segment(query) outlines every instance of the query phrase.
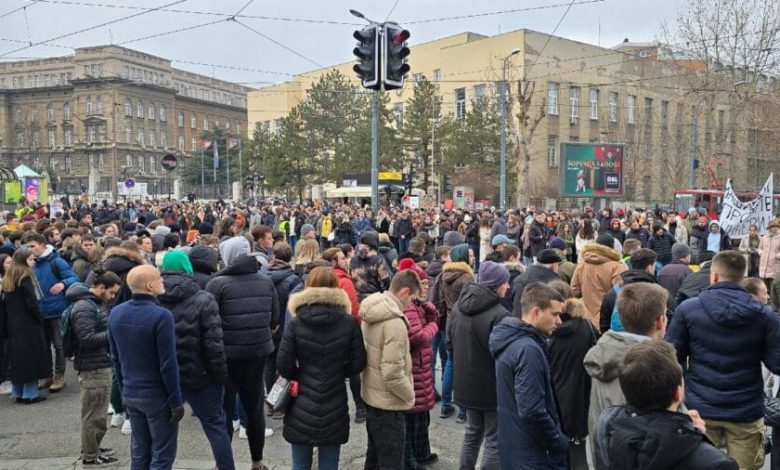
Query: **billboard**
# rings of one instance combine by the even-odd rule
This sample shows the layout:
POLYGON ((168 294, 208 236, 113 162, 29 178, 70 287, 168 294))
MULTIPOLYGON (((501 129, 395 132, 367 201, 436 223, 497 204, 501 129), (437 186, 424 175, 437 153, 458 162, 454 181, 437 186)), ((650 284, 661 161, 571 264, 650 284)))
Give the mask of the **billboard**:
POLYGON ((624 195, 623 167, 624 146, 620 144, 582 143, 561 143, 561 197, 620 197, 624 195))

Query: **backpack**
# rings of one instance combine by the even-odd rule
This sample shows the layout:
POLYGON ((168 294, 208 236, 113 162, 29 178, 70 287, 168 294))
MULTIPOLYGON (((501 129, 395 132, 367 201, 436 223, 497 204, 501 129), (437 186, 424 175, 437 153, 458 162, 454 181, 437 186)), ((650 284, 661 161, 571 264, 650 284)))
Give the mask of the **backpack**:
MULTIPOLYGON (((71 321, 71 316, 73 308, 77 302, 74 302, 66 308, 62 315, 60 328, 61 332, 63 352, 65 357, 70 358, 75 356, 78 349, 78 339, 72 326, 71 321)), ((100 312, 98 306, 91 300, 86 299, 86 301, 90 303, 94 309, 95 315, 95 320, 97 323, 100 312)))
POLYGON ((614 331, 619 332, 623 332, 624 330, 622 323, 619 316, 617 304, 617 297, 622 289, 622 284, 615 284, 612 289, 616 294, 616 299, 613 308, 611 316, 611 321, 610 328, 614 331))

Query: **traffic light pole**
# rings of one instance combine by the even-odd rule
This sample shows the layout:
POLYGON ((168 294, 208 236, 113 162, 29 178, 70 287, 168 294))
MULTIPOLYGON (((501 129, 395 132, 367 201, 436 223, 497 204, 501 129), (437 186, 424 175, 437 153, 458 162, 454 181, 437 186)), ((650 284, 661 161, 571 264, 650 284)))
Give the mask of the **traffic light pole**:
POLYGON ((379 96, 378 91, 373 91, 371 103, 371 186, 372 212, 377 214, 378 206, 378 115, 378 100, 379 96))

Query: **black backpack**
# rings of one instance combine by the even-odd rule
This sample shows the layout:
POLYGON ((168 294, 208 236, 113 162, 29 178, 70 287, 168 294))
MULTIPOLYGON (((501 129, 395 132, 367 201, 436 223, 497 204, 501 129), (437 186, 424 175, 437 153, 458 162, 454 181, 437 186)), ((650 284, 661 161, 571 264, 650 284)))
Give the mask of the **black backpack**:
MULTIPOLYGON (((78 350, 78 339, 72 325, 71 316, 73 308, 77 302, 74 302, 66 308, 62 315, 60 327, 61 331, 63 352, 65 357, 70 358, 74 357, 78 350)), ((98 321, 100 312, 98 307, 92 300, 84 299, 91 304, 94 309, 95 319, 96 323, 98 321)))

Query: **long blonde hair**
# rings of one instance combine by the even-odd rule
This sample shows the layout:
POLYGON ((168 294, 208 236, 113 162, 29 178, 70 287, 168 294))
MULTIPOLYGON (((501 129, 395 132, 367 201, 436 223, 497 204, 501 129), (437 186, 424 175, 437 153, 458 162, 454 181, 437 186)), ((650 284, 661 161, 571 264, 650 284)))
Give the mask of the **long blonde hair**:
POLYGON ((26 277, 34 278, 34 274, 32 270, 27 264, 27 260, 33 255, 30 251, 23 249, 18 249, 12 257, 13 261, 9 270, 8 270, 3 278, 2 288, 4 292, 9 293, 13 292, 21 283, 26 277))
POLYGON ((296 257, 295 264, 298 265, 304 265, 321 258, 319 244, 315 239, 309 239, 305 241, 296 257))

